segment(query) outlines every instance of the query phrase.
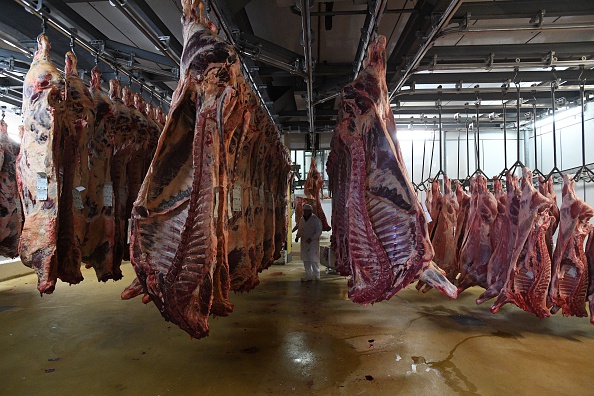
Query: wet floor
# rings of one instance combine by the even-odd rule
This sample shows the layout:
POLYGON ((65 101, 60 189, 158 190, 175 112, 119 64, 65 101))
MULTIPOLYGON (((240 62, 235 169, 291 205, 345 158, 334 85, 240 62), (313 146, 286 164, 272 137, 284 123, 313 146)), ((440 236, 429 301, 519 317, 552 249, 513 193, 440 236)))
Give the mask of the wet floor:
POLYGON ((261 395, 291 394, 300 395, 551 395, 555 394, 592 395, 591 378, 594 371, 594 328, 587 319, 555 317, 542 321, 508 305, 495 316, 486 307, 473 303, 480 290, 467 291, 456 301, 450 301, 433 291, 424 295, 411 288, 404 290, 390 301, 364 307, 348 301, 346 279, 323 273, 321 282, 301 283, 302 265, 297 262, 283 266, 274 266, 262 274, 260 284, 252 293, 232 296, 236 311, 229 317, 211 320, 211 336, 201 340, 193 340, 184 332, 162 319, 154 306, 142 304, 140 300, 120 301, 120 292, 133 277, 131 265, 124 265, 125 281, 98 284, 90 270, 84 270, 86 280, 78 286, 58 285, 54 294, 40 298, 35 288, 36 278, 32 275, 0 283, 0 395, 261 395))

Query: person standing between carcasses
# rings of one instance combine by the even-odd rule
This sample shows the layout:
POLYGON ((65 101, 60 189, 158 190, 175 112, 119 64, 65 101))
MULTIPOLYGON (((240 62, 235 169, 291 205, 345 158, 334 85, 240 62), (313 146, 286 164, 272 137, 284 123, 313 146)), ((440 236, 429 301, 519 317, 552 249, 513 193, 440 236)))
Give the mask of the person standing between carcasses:
POLYGON ((319 241, 322 231, 322 224, 320 219, 313 213, 312 206, 306 203, 303 207, 303 215, 299 223, 296 239, 297 243, 301 237, 302 240, 300 254, 305 266, 305 278, 300 279, 303 281, 319 280, 320 275, 319 266, 319 241))

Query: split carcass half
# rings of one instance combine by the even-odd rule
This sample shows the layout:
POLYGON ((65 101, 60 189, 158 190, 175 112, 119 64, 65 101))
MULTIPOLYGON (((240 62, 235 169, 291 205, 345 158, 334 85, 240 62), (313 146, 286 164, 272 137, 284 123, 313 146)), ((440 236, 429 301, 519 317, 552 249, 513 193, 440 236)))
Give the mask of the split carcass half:
POLYGON ((329 156, 328 166, 332 194, 336 201, 345 203, 344 207, 333 206, 333 228, 337 235, 340 266, 350 265, 349 296, 356 303, 366 304, 389 299, 400 290, 408 285, 420 274, 434 287, 452 297, 456 296, 455 288, 432 262, 433 249, 429 240, 424 214, 409 180, 396 136, 395 121, 389 105, 385 74, 386 61, 385 54, 386 39, 381 35, 369 48, 366 64, 356 80, 343 88, 339 119, 333 140, 332 150, 337 150, 336 155, 329 156), (349 249, 344 251, 345 244, 349 249))

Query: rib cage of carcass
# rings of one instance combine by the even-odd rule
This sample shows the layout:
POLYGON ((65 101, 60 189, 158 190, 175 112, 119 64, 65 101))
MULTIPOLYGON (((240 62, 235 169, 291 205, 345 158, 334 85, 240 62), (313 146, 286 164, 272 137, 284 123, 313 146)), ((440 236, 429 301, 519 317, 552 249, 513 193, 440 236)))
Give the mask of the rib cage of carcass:
POLYGON ((339 120, 332 141, 327 166, 333 200, 332 227, 334 231, 331 245, 337 259, 336 268, 342 275, 349 275, 349 297, 355 302, 366 304, 389 299, 417 277, 451 297, 456 298, 456 289, 445 277, 443 272, 431 261, 434 254, 429 238, 425 217, 407 174, 396 135, 395 120, 389 105, 386 81, 385 37, 380 36, 377 40, 370 44, 365 66, 357 78, 343 89, 339 112, 339 120))
POLYGON ((157 147, 156 152, 133 209, 131 248, 132 262, 143 290, 156 305, 165 319, 174 322, 193 337, 200 338, 208 335, 208 316, 228 316, 234 308, 228 297, 229 290, 246 291, 258 285, 258 273, 269 266, 279 256, 287 234, 286 216, 288 177, 290 169, 289 156, 278 133, 248 87, 241 73, 239 60, 234 50, 217 35, 213 24, 205 18, 203 3, 196 5, 190 0, 182 0, 184 48, 181 61, 180 80, 174 95, 168 118, 157 147))

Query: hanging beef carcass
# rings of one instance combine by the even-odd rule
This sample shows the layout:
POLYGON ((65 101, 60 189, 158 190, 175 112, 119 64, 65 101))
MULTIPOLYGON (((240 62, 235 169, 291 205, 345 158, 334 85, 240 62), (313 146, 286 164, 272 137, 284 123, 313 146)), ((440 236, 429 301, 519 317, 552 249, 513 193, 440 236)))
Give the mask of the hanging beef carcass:
POLYGON ((491 240, 493 251, 487 266, 487 289, 476 301, 478 305, 494 297, 498 296, 505 283, 518 230, 518 226, 520 205, 520 193, 517 183, 517 178, 512 174, 508 172, 506 175, 506 196, 503 195, 502 187, 500 181, 496 180, 494 184, 495 196, 498 202, 497 207, 498 212, 497 219, 499 230, 492 234, 491 240))
POLYGON ((262 176, 259 182, 261 186, 261 193, 263 198, 261 202, 263 205, 260 214, 260 222, 258 223, 261 227, 263 237, 262 242, 262 256, 260 262, 258 272, 268 267, 272 264, 275 247, 274 242, 275 229, 276 225, 274 209, 274 195, 271 190, 272 184, 274 180, 273 172, 267 171, 273 168, 274 161, 278 154, 276 150, 274 137, 277 132, 271 127, 267 127, 265 130, 266 139, 262 147, 266 153, 262 155, 264 159, 261 164, 258 174, 262 176))
POLYGON ((588 239, 586 244, 585 253, 588 265, 588 278, 587 301, 589 306, 590 316, 590 323, 594 325, 594 227, 589 231, 588 239))
POLYGON ((148 141, 148 146, 147 151, 143 159, 143 175, 146 175, 148 168, 153 157, 157 146, 159 137, 161 132, 164 126, 158 122, 157 115, 157 108, 153 104, 149 102, 146 106, 144 114, 147 118, 148 124, 148 130, 149 134, 148 141))
MULTIPOLYGON (((208 335, 208 315, 227 316, 234 308, 227 298, 230 286, 228 254, 232 247, 228 246, 229 182, 234 178, 229 173, 229 149, 234 143, 234 124, 244 122, 243 113, 236 114, 241 81, 238 57, 232 48, 213 33, 214 27, 204 16, 203 4, 199 2, 200 12, 190 0, 183 0, 183 25, 184 46, 180 73, 181 77, 173 97, 171 108, 154 157, 133 209, 131 249, 132 259, 140 284, 167 320, 171 320, 194 337, 200 338, 208 335)), ((264 176, 278 162, 267 160, 272 144, 261 144, 250 162, 264 176)), ((269 124, 255 124, 262 135, 258 141, 279 140, 278 132, 269 124)), ((270 206, 269 179, 263 176, 251 186, 259 186, 260 198, 270 206)), ((264 254, 252 264, 259 267, 266 258, 264 254)), ((257 225, 254 234, 263 235, 257 225)), ((132 284, 126 293, 136 289, 132 284)), ((285 184, 280 191, 287 191, 285 184)))
POLYGON ((229 231, 228 235, 229 247, 228 257, 230 277, 231 290, 242 292, 252 290, 259 282, 256 269, 254 269, 256 250, 254 227, 254 214, 255 204, 251 179, 251 161, 255 156, 254 152, 259 135, 254 120, 257 103, 253 95, 247 95, 245 112, 240 113, 244 116, 242 125, 236 130, 237 134, 233 148, 235 160, 234 180, 232 193, 232 215, 229 220, 229 231))
POLYGON ((443 197, 438 180, 434 180, 431 184, 431 188, 427 190, 426 202, 426 206, 432 221, 428 223, 428 230, 430 239, 432 240, 438 223, 443 204, 443 197))
POLYGON ((463 244, 461 248, 460 257, 460 275, 458 279, 458 291, 459 293, 473 286, 480 286, 487 289, 487 279, 488 263, 492 254, 491 237, 492 228, 498 214, 497 207, 497 201, 494 196, 487 188, 486 179, 482 174, 478 174, 471 183, 472 193, 471 207, 469 208, 468 221, 463 244))
POLYGON ((336 168, 336 161, 328 161, 329 176, 332 181, 332 194, 346 193, 346 216, 332 215, 333 230, 346 225, 337 223, 336 219, 346 219, 348 223, 346 234, 348 243, 348 259, 343 261, 350 262, 349 297, 355 302, 366 304, 389 299, 418 276, 427 283, 452 297, 456 296, 455 288, 432 262, 433 249, 430 243, 423 211, 408 178, 396 136, 395 121, 389 105, 385 74, 386 59, 385 55, 386 37, 380 36, 377 41, 370 44, 366 64, 356 80, 343 88, 339 119, 335 133, 333 151, 339 144, 345 148, 338 149, 350 164, 348 168, 350 181, 347 186, 336 186, 341 170, 336 168))
POLYGON ((310 166, 304 187, 304 193, 307 199, 298 201, 296 196, 295 201, 295 221, 296 225, 293 229, 294 232, 297 228, 300 220, 303 215, 303 205, 307 203, 311 205, 313 209, 313 213, 321 220, 323 231, 330 231, 331 228, 327 221, 327 219, 322 207, 321 200, 322 189, 324 184, 323 178, 320 172, 318 171, 315 157, 311 156, 310 166))
POLYGON ((57 275, 57 254, 59 194, 60 188, 60 119, 65 117, 61 95, 64 84, 59 72, 52 63, 49 56, 50 43, 45 35, 37 37, 38 47, 29 70, 25 78, 23 89, 23 108, 24 130, 17 162, 17 180, 20 198, 23 204, 24 222, 19 245, 19 253, 23 264, 35 270, 38 277, 37 287, 41 294, 54 292, 57 275))
POLYGON ((564 316, 573 316, 584 317, 588 316, 585 306, 589 278, 588 273, 588 265, 584 250, 584 244, 585 238, 592 228, 589 221, 594 214, 594 209, 577 196, 574 189, 574 182, 568 175, 564 175, 563 197, 560 211, 559 232, 554 252, 552 264, 552 274, 549 292, 549 305, 552 313, 556 313, 561 308, 564 316))
POLYGON ((449 178, 444 175, 443 184, 444 182, 444 193, 441 199, 441 208, 437 219, 433 219, 436 223, 433 236, 431 240, 435 252, 434 261, 441 269, 445 271, 447 277, 452 283, 456 278, 458 272, 456 264, 456 247, 455 234, 459 205, 456 196, 451 188, 451 182, 449 178))
POLYGON ((532 173, 526 168, 522 168, 523 173, 520 186, 521 194, 518 217, 518 230, 505 283, 497 299, 490 309, 494 314, 506 303, 513 302, 516 306, 541 318, 551 316, 547 306, 547 295, 551 274, 551 261, 547 248, 545 238, 546 232, 552 222, 549 214, 553 201, 539 193, 532 185, 532 173))
POLYGON ((291 182, 292 175, 291 170, 291 165, 290 154, 286 147, 278 139, 277 144, 277 152, 278 152, 275 176, 275 180, 273 184, 274 188, 275 206, 275 219, 274 250, 273 259, 276 260, 281 257, 281 251, 286 245, 288 229, 288 186, 291 182))
POLYGON ((113 209, 115 225, 114 246, 113 271, 114 277, 122 278, 120 266, 127 248, 127 240, 126 229, 127 223, 126 204, 128 195, 127 180, 127 165, 134 149, 134 132, 132 118, 129 108, 124 103, 122 99, 122 91, 120 82, 116 79, 111 79, 109 96, 112 102, 114 112, 113 135, 113 157, 111 163, 111 179, 113 187, 114 199, 114 205, 113 209))
POLYGON ((326 165, 327 173, 329 177, 329 189, 332 193, 332 223, 335 225, 330 239, 330 246, 334 253, 336 271, 341 275, 346 276, 350 275, 350 265, 348 253, 348 226, 346 202, 347 194, 345 190, 348 189, 348 178, 350 174, 350 161, 346 161, 347 155, 338 135, 334 134, 331 141, 331 148, 326 165))
POLYGON ((90 93, 77 71, 77 57, 71 52, 67 52, 65 60, 65 75, 64 100, 66 115, 61 119, 62 127, 60 148, 61 152, 61 176, 59 222, 59 227, 57 248, 58 260, 58 276, 62 281, 70 283, 80 283, 83 279, 80 268, 83 254, 82 250, 87 228, 87 218, 84 208, 84 203, 88 192, 89 172, 89 141, 93 134, 95 119, 95 107, 90 93))
POLYGON ((8 126, 3 119, 0 122, 0 256, 8 257, 12 258, 18 256, 18 248, 19 240, 23 223, 21 203, 18 194, 16 175, 16 159, 20 150, 19 145, 11 140, 8 134, 8 126))
POLYGON ((466 229, 468 225, 468 216, 471 202, 471 198, 469 194, 465 192, 463 187, 459 181, 455 180, 454 182, 456 197, 459 209, 457 214, 457 218, 454 238, 456 245, 456 256, 455 269, 459 274, 460 270, 460 266, 459 262, 460 258, 460 253, 466 232, 466 229))
POLYGON ((114 192, 111 177, 111 164, 113 153, 115 110, 111 101, 101 86, 101 74, 95 66, 91 73, 91 92, 93 99, 95 111, 95 123, 92 137, 89 143, 89 165, 90 169, 88 186, 85 204, 85 210, 87 221, 87 228, 83 245, 83 261, 95 270, 98 280, 104 282, 110 279, 121 279, 121 272, 114 273, 114 250, 115 230, 114 205, 114 192))
POLYGON ((553 254, 553 237, 558 227, 560 219, 560 210, 557 204, 557 197, 553 185, 553 179, 551 178, 545 181, 543 176, 539 176, 539 192, 546 197, 552 200, 554 204, 551 207, 550 213, 551 217, 551 223, 545 235, 545 239, 547 246, 548 251, 551 258, 553 254))
MULTIPOLYGON (((144 157, 148 148, 149 140, 148 122, 139 109, 140 107, 144 107, 144 102, 140 95, 135 95, 129 87, 122 88, 122 97, 124 104, 128 107, 132 122, 133 141, 130 156, 127 164, 126 175, 126 202, 122 221, 124 228, 121 244, 127 247, 129 234, 128 223, 134 202, 137 196, 144 177, 143 171, 144 161, 144 157)), ((129 260, 129 249, 124 249, 123 260, 129 260)))

